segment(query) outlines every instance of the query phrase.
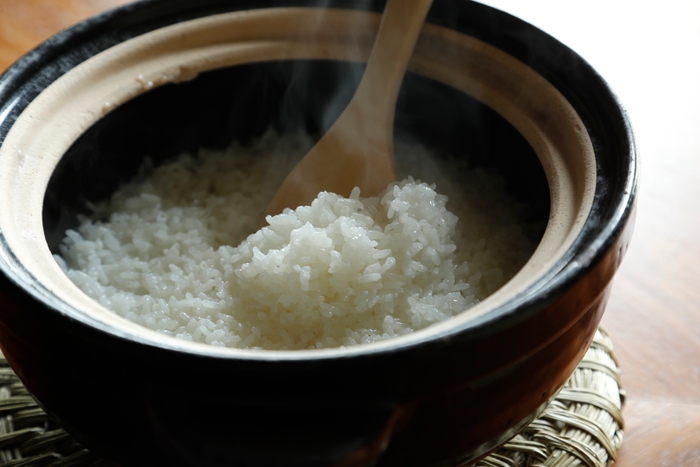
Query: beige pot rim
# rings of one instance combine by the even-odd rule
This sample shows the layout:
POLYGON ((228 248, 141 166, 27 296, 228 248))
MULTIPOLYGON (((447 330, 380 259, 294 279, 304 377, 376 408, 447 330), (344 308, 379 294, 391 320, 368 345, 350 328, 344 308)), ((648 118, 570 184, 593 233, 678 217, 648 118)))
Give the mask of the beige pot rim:
POLYGON ((130 39, 95 55, 64 74, 38 95, 16 120, 0 149, 0 228, 12 253, 34 279, 69 307, 116 334, 157 345, 199 354, 278 360, 352 355, 425 341, 483 316, 534 285, 565 255, 580 234, 592 206, 596 182, 596 164, 592 142, 578 114, 556 88, 527 65, 487 43, 448 28, 426 23, 408 70, 439 81, 480 100, 509 121, 533 147, 545 171, 551 196, 550 220, 538 249, 518 274, 490 297, 457 317, 405 336, 350 348, 288 351, 270 351, 227 349, 179 340, 142 327, 106 310, 84 294, 66 277, 52 256, 43 234, 42 205, 48 182, 59 160, 75 140, 106 113, 157 86, 195 78, 200 72, 247 63, 288 59, 324 59, 366 61, 378 24, 379 14, 352 10, 325 10, 313 8, 273 8, 220 14, 178 23, 130 39))

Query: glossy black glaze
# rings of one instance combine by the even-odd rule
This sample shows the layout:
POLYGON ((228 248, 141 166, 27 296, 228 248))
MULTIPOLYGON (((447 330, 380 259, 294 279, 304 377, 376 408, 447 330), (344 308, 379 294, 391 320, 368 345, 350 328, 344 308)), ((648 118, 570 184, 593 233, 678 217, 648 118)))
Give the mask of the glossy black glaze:
MULTIPOLYGON (((129 465, 280 465, 332 465, 342 461, 361 466, 377 453, 366 446, 389 439, 388 449, 379 459, 379 465, 429 465, 459 462, 478 457, 521 427, 569 375, 588 344, 602 313, 612 277, 629 240, 629 222, 636 188, 636 164, 632 135, 624 112, 602 79, 577 55, 537 29, 505 14, 472 2, 436 0, 428 20, 474 35, 518 57, 552 82, 576 108, 594 141, 599 176, 594 207, 581 238, 548 275, 518 297, 479 320, 420 343, 344 357, 274 361, 187 354, 121 336, 58 304, 46 291, 20 283, 2 258, 0 262, 0 342, 14 369, 47 410, 90 447, 129 465), (269 420, 275 428, 266 428, 259 420, 269 420)), ((109 46, 152 29, 186 19, 228 10, 314 4, 302 1, 167 1, 145 1, 102 15, 54 38, 21 60, 0 79, 0 145, 16 117, 39 92, 68 69, 109 46)), ((130 175, 143 152, 132 161, 117 163, 121 174, 95 188, 73 184, 85 178, 81 160, 110 141, 110 130, 123 123, 130 106, 155 109, 143 99, 158 99, 157 93, 131 102, 99 123, 75 144, 55 176, 48 194, 45 212, 48 242, 55 246, 58 231, 70 223, 84 196, 97 195, 130 175)), ((238 121, 230 108, 217 131, 206 134, 192 130, 166 148, 158 141, 150 146, 162 159, 192 145, 224 146, 232 139, 246 139, 263 130, 269 120, 250 120, 246 129, 229 123, 238 121)), ((412 76, 405 85, 397 127, 417 131, 427 142, 445 136, 431 131, 458 117, 459 112, 434 122, 411 120, 411 106, 427 109, 431 94, 449 91, 412 76)), ((292 122, 312 130, 324 127, 313 109, 324 105, 322 99, 292 122)), ((502 141, 509 128, 494 117, 486 127, 492 141, 502 141)), ((381 9, 382 2, 329 1, 330 6, 381 9)), ((465 148, 464 139, 452 132, 443 149, 465 148)), ((246 73, 271 75, 277 65, 250 66, 246 73)), ((131 133, 123 144, 135 146, 152 135, 131 133)), ((469 147, 475 158, 487 152, 485 139, 469 147)), ((541 193, 530 199, 536 215, 543 205, 541 193)), ((464 97, 463 108, 489 113, 464 97)), ((327 64, 318 65, 327 76, 335 73, 327 64)), ((115 153, 99 161, 117 160, 115 153)), ((524 192, 514 183, 513 192, 524 192)))

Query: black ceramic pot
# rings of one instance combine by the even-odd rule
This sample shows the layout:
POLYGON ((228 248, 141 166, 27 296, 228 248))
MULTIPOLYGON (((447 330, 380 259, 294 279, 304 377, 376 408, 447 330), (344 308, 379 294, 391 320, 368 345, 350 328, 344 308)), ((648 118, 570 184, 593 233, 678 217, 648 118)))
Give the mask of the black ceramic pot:
POLYGON ((125 465, 219 466, 326 465, 441 465, 466 463, 488 453, 532 420, 573 371, 591 341, 605 307, 610 284, 629 241, 637 175, 635 147, 626 114, 603 80, 577 54, 532 26, 499 11, 465 0, 436 0, 403 86, 397 111, 396 131, 445 153, 468 155, 470 163, 502 171, 510 191, 531 207, 532 216, 549 222, 538 251, 522 272, 468 319, 455 319, 400 339, 347 349, 291 352, 235 351, 179 341, 138 327, 104 311, 69 287, 50 257, 67 227, 73 226, 87 199, 102 199, 135 173, 146 154, 158 161, 201 147, 223 148, 235 141, 247 142, 267 129, 322 131, 349 99, 369 49, 383 3, 379 1, 329 0, 324 5, 338 10, 322 15, 312 0, 167 0, 140 2, 103 14, 57 35, 20 60, 0 78, 0 346, 17 373, 42 406, 86 446, 125 465), (285 100, 294 88, 313 90, 290 106, 285 100))

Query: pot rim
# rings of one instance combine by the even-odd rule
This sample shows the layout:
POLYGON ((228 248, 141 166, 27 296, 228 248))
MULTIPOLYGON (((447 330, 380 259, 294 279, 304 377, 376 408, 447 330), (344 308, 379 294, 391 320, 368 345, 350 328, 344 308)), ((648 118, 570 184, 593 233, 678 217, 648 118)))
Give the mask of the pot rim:
MULTIPOLYGON (((587 63, 567 48, 531 25, 499 12, 514 24, 538 36, 560 52, 564 52, 597 81, 598 88, 607 93, 598 99, 606 100, 617 111, 621 128, 628 146, 628 158, 627 171, 613 209, 604 219, 601 214, 603 201, 609 193, 600 192, 597 186, 592 210, 576 240, 550 270, 519 294, 485 314, 436 333, 416 332, 409 341, 393 339, 382 342, 380 346, 368 344, 342 349, 321 349, 310 351, 246 351, 238 349, 222 349, 202 344, 193 349, 183 349, 178 340, 171 338, 172 344, 137 338, 125 332, 120 332, 82 314, 77 314, 64 303, 57 303, 48 291, 32 286, 30 292, 46 304, 92 328, 147 345, 205 356, 224 358, 260 360, 313 360, 400 351, 424 344, 442 345, 458 339, 467 339, 475 334, 488 335, 525 319, 559 297, 587 272, 588 268, 596 264, 621 233, 629 218, 635 198, 637 177, 636 152, 629 122, 622 106, 604 82, 587 63)), ((98 52, 144 32, 133 33, 133 26, 128 22, 131 16, 155 6, 162 6, 163 2, 153 0, 124 6, 87 20, 55 36, 21 59, 0 77, 0 102, 6 103, 0 110, 0 142, 4 142, 7 133, 17 117, 46 87, 72 68, 98 52), (71 46, 87 44, 93 44, 93 49, 82 52, 87 56, 73 57, 69 69, 64 61, 56 65, 71 46), (106 34, 95 42, 90 40, 101 28, 122 33, 108 39, 106 34), (28 90, 20 86, 32 76, 32 88, 28 90)), ((28 278, 21 272, 8 269, 8 256, 13 254, 3 235, 2 240, 3 256, 0 262, 5 273, 17 284, 28 278)), ((568 83, 564 82, 552 82, 561 92, 568 83)), ((478 4, 477 8, 496 11, 478 4)), ((210 1, 208 5, 216 5, 217 1, 210 1)), ((145 28, 143 24, 137 22, 137 27, 145 28)), ((575 109, 578 102, 571 102, 575 109)), ((596 146, 596 162, 599 151, 596 146)), ((301 2, 286 2, 294 5, 301 2)))

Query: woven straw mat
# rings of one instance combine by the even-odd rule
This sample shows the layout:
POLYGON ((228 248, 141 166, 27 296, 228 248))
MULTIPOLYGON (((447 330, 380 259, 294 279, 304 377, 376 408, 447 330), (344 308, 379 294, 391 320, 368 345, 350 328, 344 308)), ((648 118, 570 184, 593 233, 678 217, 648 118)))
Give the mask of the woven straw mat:
MULTIPOLYGON (((623 437, 623 421, 621 410, 625 393, 620 387, 618 366, 612 351, 612 343, 607 334, 600 330, 596 333, 593 343, 580 364, 556 397, 551 401, 541 416, 497 451, 478 462, 474 467, 607 467, 614 463, 623 437)), ((0 354, 0 466, 15 467, 84 467, 113 466, 82 447, 50 419, 36 403, 0 354)))

